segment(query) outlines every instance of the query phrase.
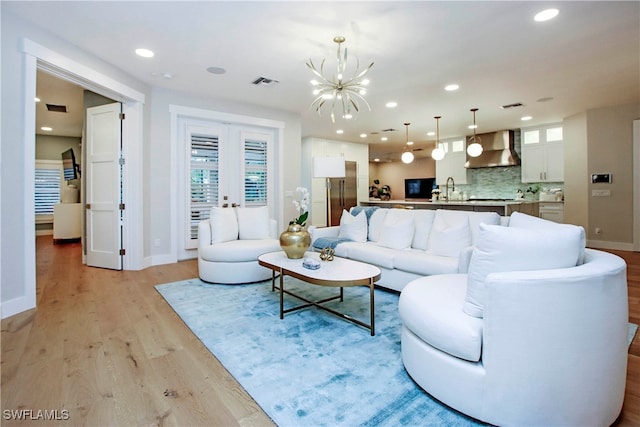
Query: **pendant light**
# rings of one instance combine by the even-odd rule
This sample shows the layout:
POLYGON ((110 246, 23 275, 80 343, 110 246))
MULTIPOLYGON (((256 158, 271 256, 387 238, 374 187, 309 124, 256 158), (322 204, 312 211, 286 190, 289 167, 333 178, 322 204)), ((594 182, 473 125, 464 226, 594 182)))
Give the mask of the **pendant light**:
POLYGON ((467 154, 471 157, 477 157, 481 155, 483 151, 483 148, 481 144, 481 138, 476 135, 476 111, 478 111, 478 108, 473 108, 469 111, 473 111, 473 127, 474 135, 468 139, 468 143, 471 143, 467 147, 467 154))
POLYGON ((410 123, 403 123, 406 127, 406 144, 403 152, 401 156, 401 159, 403 163, 408 164, 412 163, 414 159, 414 155, 409 149, 408 126, 409 128, 410 123))
POLYGON ((442 116, 435 116, 436 121, 437 125, 436 138, 436 144, 434 150, 432 150, 431 155, 434 160, 442 160, 445 156, 445 152, 443 148, 441 146, 439 139, 439 120, 442 116))

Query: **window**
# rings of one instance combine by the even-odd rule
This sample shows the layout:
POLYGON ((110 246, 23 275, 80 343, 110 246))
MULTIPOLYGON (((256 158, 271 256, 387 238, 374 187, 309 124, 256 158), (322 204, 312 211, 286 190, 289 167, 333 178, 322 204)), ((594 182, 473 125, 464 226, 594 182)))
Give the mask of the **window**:
POLYGON ((267 141, 250 139, 245 139, 244 144, 244 164, 245 168, 244 177, 244 198, 246 206, 262 206, 267 205, 268 188, 267 159, 267 141))
POLYGON ((198 134, 191 134, 190 203, 190 240, 197 240, 198 227, 198 223, 203 220, 208 219, 211 207, 218 205, 219 163, 219 141, 218 136, 198 134))
POLYGON ((35 197, 35 208, 36 222, 51 222, 54 209, 54 205, 60 203, 60 199, 62 179, 62 162, 54 160, 36 160, 35 171, 35 187, 34 191, 35 197))

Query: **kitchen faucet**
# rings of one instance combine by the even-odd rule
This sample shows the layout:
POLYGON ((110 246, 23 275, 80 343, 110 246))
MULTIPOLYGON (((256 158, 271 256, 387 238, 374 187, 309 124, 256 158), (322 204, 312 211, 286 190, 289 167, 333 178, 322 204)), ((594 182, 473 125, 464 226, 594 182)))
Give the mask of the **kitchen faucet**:
POLYGON ((452 187, 452 191, 455 191, 455 183, 453 177, 452 178, 451 176, 447 178, 445 187, 446 195, 446 200, 447 202, 450 200, 449 191, 449 181, 451 181, 452 187))

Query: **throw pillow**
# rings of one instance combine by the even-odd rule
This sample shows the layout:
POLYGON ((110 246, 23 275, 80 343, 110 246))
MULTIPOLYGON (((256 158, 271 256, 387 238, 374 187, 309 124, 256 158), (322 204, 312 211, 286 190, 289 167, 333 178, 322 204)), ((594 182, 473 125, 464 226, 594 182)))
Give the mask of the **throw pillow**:
POLYGON ((380 238, 380 236, 385 219, 389 209, 377 209, 371 216, 369 221, 368 238, 369 241, 377 242, 380 238))
POLYGON ((435 215, 435 210, 424 210, 422 209, 414 211, 415 231, 411 247, 416 249, 427 250, 428 246, 428 241, 435 215))
POLYGON ((377 245, 393 249, 405 249, 410 247, 413 239, 415 227, 412 211, 396 209, 391 209, 386 215, 377 245))
POLYGON ((584 258, 586 243, 586 234, 583 227, 570 224, 562 224, 518 212, 513 212, 510 217, 509 223, 509 227, 524 228, 536 230, 541 229, 552 230, 573 229, 577 229, 581 235, 582 247, 581 253, 577 264, 579 265, 584 262, 584 258))
POLYGON ((446 216, 436 214, 428 241, 428 250, 431 254, 436 255, 452 257, 457 257, 464 248, 471 245, 471 237, 468 216, 444 217, 446 216), (456 222, 449 222, 454 218, 456 222))
POLYGON ((367 239, 367 218, 365 212, 361 211, 358 215, 354 216, 345 210, 343 210, 340 222, 339 234, 338 237, 342 238, 346 238, 355 242, 365 242, 367 239))
POLYGON ((266 239, 270 238, 270 221, 268 207, 263 205, 262 207, 246 208, 236 208, 237 212, 239 235, 239 240, 253 240, 266 239))
POLYGON ((496 272, 529 271, 572 267, 576 265, 581 249, 581 237, 578 229, 567 228, 560 230, 535 230, 522 228, 480 224, 479 239, 473 251, 468 271, 467 292, 463 310, 467 314, 476 317, 483 317, 483 312, 486 295, 485 280, 488 275, 496 272))
POLYGON ((235 210, 234 208, 230 208, 212 207, 209 218, 212 234, 212 244, 235 240, 238 240, 238 223, 235 210))

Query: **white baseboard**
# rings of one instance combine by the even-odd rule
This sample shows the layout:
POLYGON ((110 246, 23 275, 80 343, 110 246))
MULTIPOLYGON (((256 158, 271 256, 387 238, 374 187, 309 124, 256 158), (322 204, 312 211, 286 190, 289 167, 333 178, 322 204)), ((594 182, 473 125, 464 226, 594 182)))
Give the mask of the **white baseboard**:
POLYGON ((592 240, 588 240, 586 246, 590 248, 599 249, 619 250, 628 251, 634 251, 634 247, 633 243, 620 242, 602 241, 592 240))
POLYGON ((53 229, 43 229, 41 230, 36 230, 36 236, 53 235, 53 229))
POLYGON ((177 258, 173 255, 169 254, 164 254, 162 255, 156 255, 149 257, 148 256, 145 260, 146 262, 150 262, 149 266, 161 265, 168 264, 176 263, 178 262, 177 258))
POLYGON ((26 297, 20 297, 7 301, 3 302, 0 306, 1 318, 4 319, 25 311, 35 308, 35 305, 29 304, 26 297))

